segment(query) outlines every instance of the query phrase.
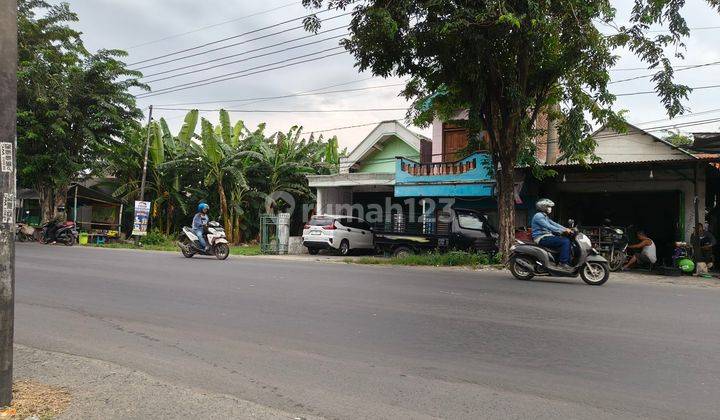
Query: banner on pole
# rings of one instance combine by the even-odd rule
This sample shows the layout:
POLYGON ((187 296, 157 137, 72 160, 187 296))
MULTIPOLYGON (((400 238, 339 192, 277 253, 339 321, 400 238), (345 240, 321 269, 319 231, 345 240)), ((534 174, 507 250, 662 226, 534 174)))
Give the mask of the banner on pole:
POLYGON ((148 222, 150 213, 150 209, 151 203, 147 201, 135 201, 134 220, 132 235, 141 236, 147 235, 148 222))

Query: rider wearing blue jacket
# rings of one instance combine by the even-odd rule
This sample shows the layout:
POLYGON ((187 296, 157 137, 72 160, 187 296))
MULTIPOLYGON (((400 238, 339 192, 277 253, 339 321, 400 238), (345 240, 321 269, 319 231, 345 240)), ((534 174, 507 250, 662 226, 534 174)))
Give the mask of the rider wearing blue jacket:
POLYGON ((209 220, 208 214, 209 210, 209 205, 203 202, 198 205, 198 210, 193 219, 192 226, 193 231, 199 239, 200 246, 206 251, 208 250, 206 239, 205 241, 204 227, 208 224, 209 220))
POLYGON ((537 213, 533 216, 531 224, 533 241, 537 244, 543 247, 559 250, 559 264, 561 268, 569 269, 570 257, 570 249, 571 243, 569 238, 565 236, 559 236, 565 233, 571 233, 571 230, 551 220, 549 216, 555 203, 548 199, 541 199, 536 203, 537 213))

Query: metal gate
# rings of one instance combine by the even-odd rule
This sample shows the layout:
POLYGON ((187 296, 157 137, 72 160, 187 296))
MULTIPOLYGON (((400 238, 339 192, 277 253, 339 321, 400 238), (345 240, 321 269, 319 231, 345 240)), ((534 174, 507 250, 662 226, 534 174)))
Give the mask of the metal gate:
POLYGON ((290 214, 285 213, 281 213, 277 215, 269 214, 264 214, 260 215, 261 251, 264 254, 287 254, 289 241, 289 224, 290 214))

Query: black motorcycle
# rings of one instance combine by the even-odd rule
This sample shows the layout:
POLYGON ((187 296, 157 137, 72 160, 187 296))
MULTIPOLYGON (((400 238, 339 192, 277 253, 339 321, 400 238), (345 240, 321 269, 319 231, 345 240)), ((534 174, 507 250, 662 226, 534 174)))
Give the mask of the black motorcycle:
POLYGON ((558 250, 546 248, 534 243, 520 242, 512 246, 508 261, 508 267, 515 278, 522 280, 529 280, 536 276, 575 277, 580 276, 584 282, 590 285, 602 285, 608 280, 610 272, 609 262, 593 248, 590 240, 586 235, 574 228, 573 233, 569 236, 571 240, 571 258, 570 269, 564 269, 558 265, 558 250))
POLYGON ((619 271, 628 259, 627 248, 629 241, 624 229, 617 227, 606 225, 601 227, 601 240, 609 245, 598 251, 608 260, 611 271, 619 271))
POLYGON ((77 239, 78 235, 74 222, 67 222, 57 225, 59 224, 53 220, 42 225, 42 231, 40 240, 44 245, 54 241, 62 243, 67 246, 71 246, 74 245, 77 239), (54 237, 53 239, 51 231, 55 230, 54 237))

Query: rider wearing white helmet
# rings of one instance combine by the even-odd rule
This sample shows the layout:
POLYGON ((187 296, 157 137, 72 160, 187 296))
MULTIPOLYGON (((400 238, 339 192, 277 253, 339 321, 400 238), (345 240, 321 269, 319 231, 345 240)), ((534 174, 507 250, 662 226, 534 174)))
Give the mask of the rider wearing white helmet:
POLYGON ((569 269, 570 257, 570 247, 571 243, 569 238, 565 236, 559 236, 565 233, 570 233, 571 230, 551 220, 549 216, 556 203, 546 198, 542 198, 536 203, 537 213, 533 216, 531 224, 533 241, 537 244, 543 247, 559 250, 559 255, 558 262, 561 268, 569 269))

